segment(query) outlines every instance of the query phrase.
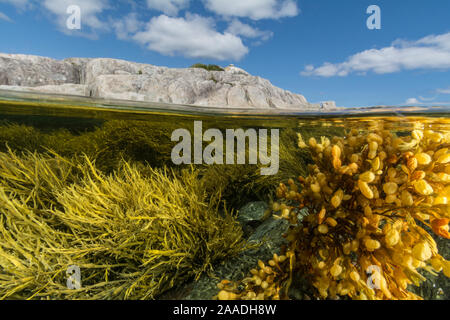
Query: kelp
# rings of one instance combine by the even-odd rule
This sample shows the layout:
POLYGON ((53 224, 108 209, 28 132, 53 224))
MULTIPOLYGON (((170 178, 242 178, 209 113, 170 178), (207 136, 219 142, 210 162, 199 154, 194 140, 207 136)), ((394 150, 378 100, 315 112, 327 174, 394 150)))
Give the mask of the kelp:
POLYGON ((450 216, 450 135, 448 131, 440 132, 425 128, 421 122, 414 123, 414 129, 408 134, 399 135, 385 128, 383 122, 372 121, 368 132, 352 129, 344 137, 336 136, 331 139, 322 136, 319 140, 312 137, 306 142, 300 134, 297 147, 309 150, 314 161, 306 178, 301 176, 290 179, 287 184, 280 183, 276 192, 279 202, 272 203, 272 209, 276 216, 289 222, 290 226, 285 236, 289 244, 281 249, 281 256, 275 255, 266 263, 259 261, 257 267, 252 269, 248 277, 239 282, 222 281, 219 285, 218 299, 288 299, 295 278, 304 277, 314 288, 317 299, 421 299, 410 286, 419 286, 427 279, 418 271, 424 271, 434 276, 442 271, 444 276, 450 277, 450 261, 439 248, 431 233, 448 241, 450 216))
POLYGON ((20 154, 10 151, 0 154, 0 287, 0 299, 150 299, 179 283, 199 276, 205 272, 209 272, 214 264, 225 258, 240 253, 246 246, 242 238, 242 231, 232 212, 218 209, 221 199, 219 194, 207 197, 203 183, 198 177, 198 171, 192 168, 175 172, 167 168, 155 169, 143 164, 121 161, 117 170, 110 174, 103 173, 88 156, 72 158, 65 158, 58 155, 41 155, 31 152, 20 154), (67 270, 73 264, 81 269, 81 289, 70 290, 67 286, 67 270))

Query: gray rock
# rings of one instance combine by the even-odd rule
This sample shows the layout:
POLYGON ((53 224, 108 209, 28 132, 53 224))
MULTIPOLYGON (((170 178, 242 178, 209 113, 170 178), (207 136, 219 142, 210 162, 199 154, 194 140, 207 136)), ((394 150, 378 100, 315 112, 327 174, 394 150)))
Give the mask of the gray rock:
POLYGON ((140 68, 140 64, 124 61, 126 60, 120 60, 105 58, 99 58, 95 59, 90 59, 84 66, 85 77, 84 78, 85 83, 89 85, 95 82, 96 78, 102 75, 120 75, 120 73, 133 74, 137 74, 140 68))
POLYGON ((184 104, 213 107, 283 109, 310 110, 316 110, 320 107, 315 104, 309 104, 303 96, 273 86, 268 80, 248 74, 245 70, 232 66, 227 67, 224 71, 208 71, 203 69, 193 68, 177 69, 130 62, 123 60, 100 58, 93 59, 85 58, 71 58, 60 61, 48 58, 35 56, 6 54, 0 54, 0 85, 6 85, 15 90, 18 86, 30 91, 29 87, 36 87, 33 91, 63 94, 81 94, 98 98, 130 100, 184 104), (64 84, 82 85, 86 87, 65 86, 57 87, 64 84))
POLYGON ((336 105, 335 101, 325 101, 321 102, 321 108, 326 109, 335 109, 337 108, 336 105))
POLYGON ((85 72, 87 63, 92 59, 86 58, 69 58, 62 61, 69 63, 73 66, 73 67, 77 76, 77 79, 75 83, 80 84, 85 84, 86 82, 86 74, 85 72))
POLYGON ((58 85, 70 83, 74 84, 78 83, 78 75, 73 65, 67 62, 54 60, 49 58, 29 55, 0 54, 0 85, 21 86, 30 86, 30 87, 46 85, 58 85))
POLYGON ((224 68, 224 70, 230 73, 239 74, 249 75, 249 73, 242 69, 234 66, 233 64, 230 64, 228 67, 224 68))
POLYGON ((63 84, 59 85, 48 85, 32 87, 20 86, 14 86, 0 85, 0 89, 20 91, 28 92, 41 93, 61 94, 79 96, 88 96, 89 92, 86 85, 74 84, 63 84))
POLYGON ((244 236, 248 236, 254 232, 256 228, 260 225, 267 216, 268 205, 262 201, 257 202, 253 202, 249 203, 243 207, 238 211, 238 215, 237 219, 240 223, 244 232, 244 236))

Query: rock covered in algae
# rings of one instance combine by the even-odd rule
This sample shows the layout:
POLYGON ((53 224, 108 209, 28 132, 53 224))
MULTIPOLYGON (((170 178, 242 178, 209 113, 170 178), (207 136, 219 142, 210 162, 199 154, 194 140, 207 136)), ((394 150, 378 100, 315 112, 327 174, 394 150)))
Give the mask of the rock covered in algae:
POLYGON ((208 300, 211 299, 220 292, 217 286, 221 279, 228 279, 236 281, 244 277, 257 262, 261 259, 265 260, 270 258, 274 252, 279 252, 280 248, 287 243, 281 235, 286 232, 288 226, 288 222, 284 220, 271 217, 265 220, 263 218, 267 210, 267 205, 263 202, 252 202, 245 205, 239 210, 238 221, 241 221, 241 225, 245 227, 246 221, 258 222, 259 224, 248 238, 248 243, 256 246, 243 252, 238 256, 225 260, 221 263, 214 266, 214 270, 211 275, 203 274, 198 281, 192 281, 177 287, 160 297, 162 299, 208 300))
POLYGON ((265 219, 269 217, 270 213, 269 207, 268 207, 267 203, 262 201, 256 202, 251 202, 245 205, 239 211, 237 219, 240 223, 243 229, 245 235, 250 236, 261 224, 265 219))

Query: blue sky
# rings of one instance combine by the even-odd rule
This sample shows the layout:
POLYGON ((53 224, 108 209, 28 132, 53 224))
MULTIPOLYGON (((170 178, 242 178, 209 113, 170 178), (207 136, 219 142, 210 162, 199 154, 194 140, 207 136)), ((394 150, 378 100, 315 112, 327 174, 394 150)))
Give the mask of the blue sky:
POLYGON ((335 100, 338 106, 399 105, 450 105, 450 0, 410 0, 406 1, 378 0, 187 0, 0 0, 0 52, 41 55, 59 59, 70 57, 109 57, 172 67, 187 67, 196 62, 211 63, 226 66, 231 63, 243 68, 252 74, 267 78, 275 85, 305 96, 311 102, 335 100), (377 5, 381 10, 381 30, 368 30, 366 22, 370 15, 365 12, 370 5, 377 5), (66 9, 71 5, 78 5, 81 10, 81 30, 69 30, 66 23, 69 16, 66 9))

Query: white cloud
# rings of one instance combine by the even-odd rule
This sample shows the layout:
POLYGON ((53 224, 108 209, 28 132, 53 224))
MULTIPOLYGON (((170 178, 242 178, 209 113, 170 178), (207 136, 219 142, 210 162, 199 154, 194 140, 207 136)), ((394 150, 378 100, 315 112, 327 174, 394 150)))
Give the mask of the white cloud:
MULTIPOLYGON (((118 7, 113 0, 0 0, 0 3, 10 3, 21 9, 34 9, 39 8, 60 27, 60 31, 69 35, 76 35, 96 39, 99 32, 114 32, 119 40, 132 40, 144 45, 150 50, 166 55, 179 55, 192 58, 208 58, 218 60, 240 60, 249 52, 249 48, 242 42, 244 38, 253 40, 252 44, 256 45, 273 37, 273 32, 266 30, 261 30, 249 24, 241 22, 237 17, 247 17, 252 19, 275 18, 299 14, 296 1, 292 0, 256 0, 236 1, 202 0, 204 4, 222 17, 203 17, 197 14, 186 13, 185 17, 176 17, 179 12, 189 7, 191 0, 146 0, 139 4, 133 0, 120 0, 131 5, 131 10, 125 12, 119 17, 115 14, 107 14, 118 7), (81 31, 69 29, 66 24, 70 15, 67 11, 68 7, 73 5, 80 6, 81 16, 81 31), (139 20, 140 10, 145 9, 145 3, 149 9, 159 10, 165 13, 158 16, 154 16, 148 21, 139 20), (215 18, 229 24, 227 27, 218 29, 215 18)), ((8 17, 0 12, 0 20, 12 21, 8 17)))
POLYGON ((1 12, 0 13, 0 20, 3 20, 9 22, 13 22, 7 15, 1 12))
POLYGON ((175 18, 164 15, 152 18, 146 27, 146 31, 138 32, 133 38, 140 43, 146 45, 149 49, 165 55, 173 55, 178 54, 193 58, 210 58, 220 60, 238 60, 248 53, 248 48, 244 46, 240 38, 230 33, 220 33, 215 30, 214 20, 210 18, 205 18, 198 15, 192 15, 188 14, 185 18, 175 18))
POLYGON ((127 40, 131 38, 137 31, 145 24, 138 20, 137 13, 133 12, 123 18, 118 20, 111 20, 111 24, 115 31, 118 38, 122 40, 127 40))
POLYGON ((245 24, 236 19, 234 19, 229 25, 226 31, 237 36, 241 36, 249 38, 261 38, 261 40, 267 40, 273 36, 273 32, 269 31, 263 31, 253 27, 247 24, 245 24))
POLYGON ((405 101, 405 105, 414 105, 421 104, 421 102, 416 98, 410 98, 405 101))
POLYGON ((429 99, 421 97, 418 98, 420 99, 415 98, 411 98, 407 99, 404 103, 404 105, 409 106, 419 105, 424 106, 449 106, 450 104, 450 102, 446 101, 442 102, 443 101, 438 102, 436 101, 432 101, 435 99, 429 99))
POLYGON ((295 0, 291 0, 203 0, 207 9, 216 13, 217 14, 225 16, 246 17, 256 20, 263 19, 276 19, 284 17, 292 17, 298 15, 299 11, 295 0))
POLYGON ((425 69, 440 70, 450 69, 450 33, 438 35, 431 35, 413 42, 399 41, 401 40, 394 41, 391 46, 380 49, 374 49, 363 51, 349 57, 345 62, 333 64, 326 62, 321 66, 316 68, 311 65, 306 66, 304 70, 301 74, 307 76, 319 76, 323 77, 340 76, 346 76, 352 73, 363 74, 371 71, 380 74, 392 73, 407 70, 425 69))
POLYGON ((450 94, 450 87, 449 87, 445 89, 437 89, 436 92, 442 94, 450 94))
POLYGON ((100 14, 109 7, 108 0, 44 0, 43 6, 58 17, 58 21, 59 25, 63 28, 62 30, 66 31, 66 21, 69 16, 66 11, 69 6, 74 5, 78 5, 81 10, 81 19, 82 29, 87 26, 88 27, 95 30, 103 29, 107 29, 107 25, 97 17, 100 14))
POLYGON ((147 4, 148 8, 158 10, 168 15, 176 16, 180 10, 187 8, 189 5, 190 0, 147 0, 147 4))

